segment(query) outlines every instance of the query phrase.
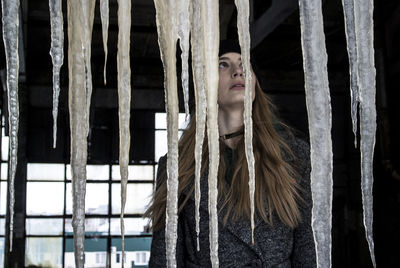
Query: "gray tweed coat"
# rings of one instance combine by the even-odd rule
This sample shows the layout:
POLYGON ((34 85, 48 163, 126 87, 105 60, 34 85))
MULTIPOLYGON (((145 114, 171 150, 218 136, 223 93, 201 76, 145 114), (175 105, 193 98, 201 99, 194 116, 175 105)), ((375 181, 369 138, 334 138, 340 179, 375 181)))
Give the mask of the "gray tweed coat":
MULTIPOLYGON (((293 138, 288 143, 298 160, 285 158, 289 161, 296 161, 295 166, 302 178, 297 180, 303 190, 302 195, 307 204, 301 207, 302 221, 297 228, 291 229, 279 221, 278 217, 274 217, 273 226, 266 223, 260 218, 255 218, 255 245, 251 244, 251 229, 249 220, 231 222, 230 220, 224 228, 222 221, 223 210, 219 216, 219 247, 218 251, 220 267, 274 267, 278 268, 297 267, 316 267, 315 248, 311 226, 311 209, 312 205, 309 178, 310 169, 309 160, 309 147, 307 143, 301 140, 293 138)), ((200 224, 200 251, 196 250, 195 209, 194 193, 190 198, 179 215, 177 250, 177 267, 211 267, 209 245, 208 189, 207 182, 208 171, 204 173, 201 179, 200 224)), ((165 231, 161 230, 153 233, 149 267, 166 267, 165 241, 165 231)), ((160 158, 157 179, 157 185, 166 180, 159 175, 166 165, 166 156, 160 158)))

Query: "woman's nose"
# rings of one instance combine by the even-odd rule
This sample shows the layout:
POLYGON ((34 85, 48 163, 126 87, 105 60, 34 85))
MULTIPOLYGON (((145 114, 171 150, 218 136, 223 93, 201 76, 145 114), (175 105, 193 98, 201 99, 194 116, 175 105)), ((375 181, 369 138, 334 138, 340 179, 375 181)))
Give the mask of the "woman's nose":
POLYGON ((232 76, 233 78, 238 76, 242 76, 244 75, 243 71, 243 67, 241 66, 234 66, 234 68, 232 72, 232 76))

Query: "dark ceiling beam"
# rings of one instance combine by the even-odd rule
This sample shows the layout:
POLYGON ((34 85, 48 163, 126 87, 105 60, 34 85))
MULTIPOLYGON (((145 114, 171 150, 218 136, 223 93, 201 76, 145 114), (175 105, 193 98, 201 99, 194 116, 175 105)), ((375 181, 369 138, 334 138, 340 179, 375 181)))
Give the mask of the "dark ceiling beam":
MULTIPOLYGON (((141 110, 164 110, 164 92, 163 88, 153 89, 144 89, 134 88, 132 91, 131 105, 132 109, 141 110)), ((98 108, 111 109, 118 108, 118 90, 114 88, 93 89, 92 103, 94 108, 98 108)), ((32 107, 43 108, 52 108, 52 88, 44 86, 29 86, 29 103, 32 107)), ((67 96, 65 96, 66 92, 64 90, 64 98, 60 98, 60 110, 63 106, 66 107, 66 100, 67 96)))
MULTIPOLYGON (((50 19, 48 15, 46 16, 42 14, 36 14, 39 12, 35 12, 32 14, 31 12, 28 16, 29 23, 29 27, 35 27, 46 28, 50 29, 50 19)), ((138 24, 134 24, 134 21, 132 21, 131 32, 147 33, 151 34, 156 33, 156 25, 142 23, 138 24)), ((109 31, 118 31, 118 27, 117 18, 110 18, 109 25, 109 31)), ((101 30, 101 22, 100 18, 94 18, 94 30, 101 30)), ((64 25, 66 29, 67 23, 67 18, 64 13, 64 25)), ((43 11, 39 13, 44 13, 43 11)))

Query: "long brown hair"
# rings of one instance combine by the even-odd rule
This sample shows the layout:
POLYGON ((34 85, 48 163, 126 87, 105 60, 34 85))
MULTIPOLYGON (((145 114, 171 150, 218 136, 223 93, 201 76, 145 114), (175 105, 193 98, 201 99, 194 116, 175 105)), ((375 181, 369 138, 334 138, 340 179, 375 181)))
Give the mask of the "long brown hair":
MULTIPOLYGON (((274 107, 257 82, 253 107, 253 148, 255 160, 255 211, 266 222, 272 225, 274 213, 285 224, 291 228, 296 227, 300 220, 299 204, 302 200, 299 194, 299 186, 294 182, 297 174, 293 166, 283 159, 284 154, 293 158, 290 148, 277 132, 275 128, 287 128, 284 124, 279 121, 274 114, 274 107)), ((230 219, 235 220, 242 218, 250 218, 250 201, 248 187, 249 178, 243 135, 238 142, 235 151, 236 155, 232 179, 230 186, 224 183, 226 165, 223 155, 226 145, 220 141, 220 154, 218 193, 219 198, 225 211, 224 224, 230 219)), ((195 141, 194 137, 196 126, 194 115, 190 121, 189 125, 182 135, 179 142, 179 187, 178 191, 180 212, 194 190, 194 182, 195 164, 194 155, 195 141), (188 190, 189 196, 182 195, 184 189, 188 190), (191 185, 191 189, 185 189, 191 185)), ((167 190, 166 181, 166 170, 159 168, 158 179, 162 179, 154 193, 153 200, 144 216, 152 219, 153 230, 160 230, 165 225, 165 215, 167 190)), ((206 137, 203 144, 202 173, 208 165, 208 146, 206 137)))

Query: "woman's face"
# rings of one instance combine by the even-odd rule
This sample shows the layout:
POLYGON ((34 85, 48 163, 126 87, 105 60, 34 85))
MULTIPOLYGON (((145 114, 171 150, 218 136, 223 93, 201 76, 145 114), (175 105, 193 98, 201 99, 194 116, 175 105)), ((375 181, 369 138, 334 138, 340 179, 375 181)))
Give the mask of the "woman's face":
MULTIPOLYGON (((241 58, 241 54, 233 52, 223 54, 219 58, 219 75, 218 98, 218 104, 221 109, 225 108, 232 107, 236 106, 243 107, 245 95, 245 80, 241 58)), ((255 97, 255 88, 256 80, 254 72, 252 70, 252 81, 251 85, 252 91, 252 101, 255 97)))

